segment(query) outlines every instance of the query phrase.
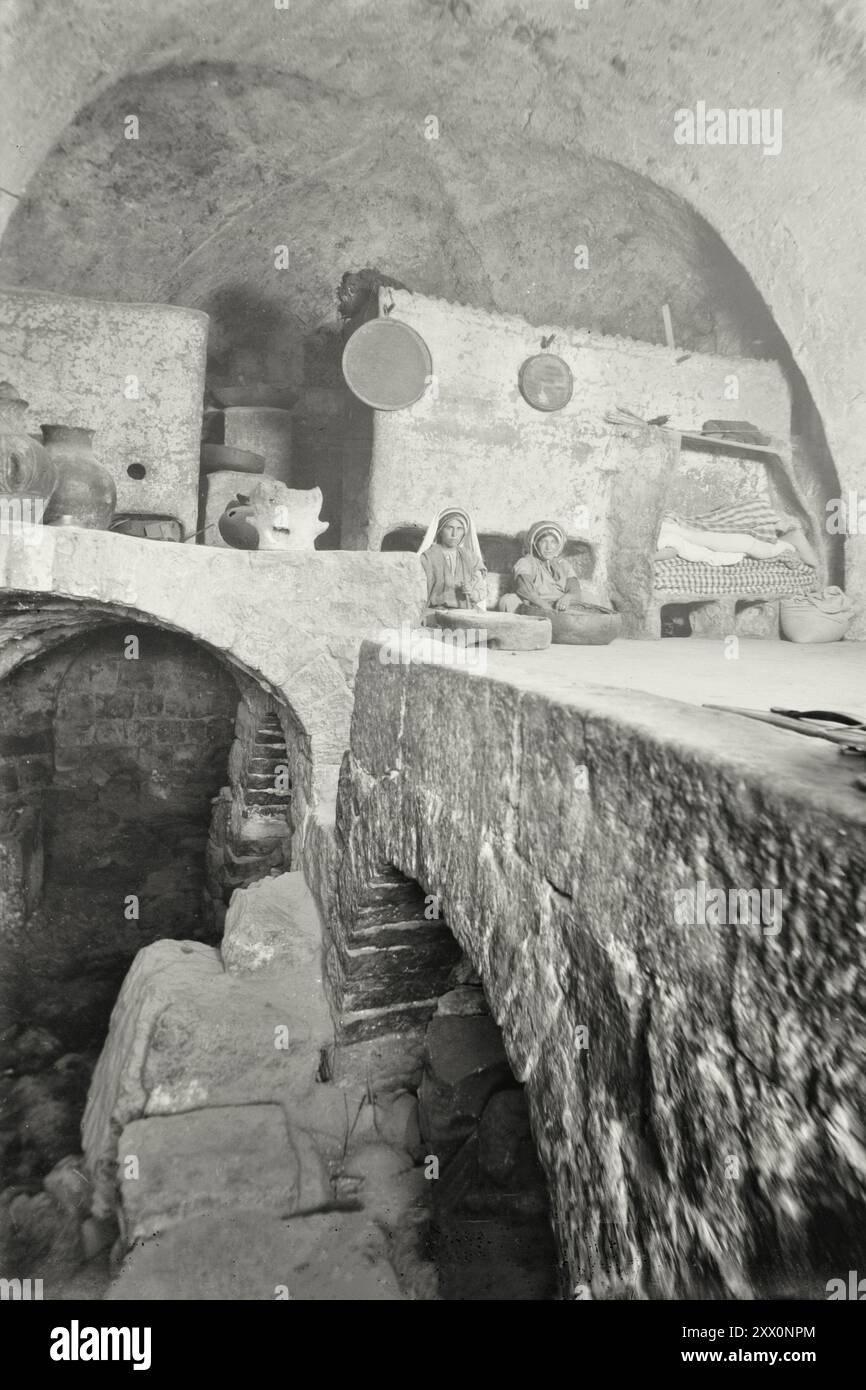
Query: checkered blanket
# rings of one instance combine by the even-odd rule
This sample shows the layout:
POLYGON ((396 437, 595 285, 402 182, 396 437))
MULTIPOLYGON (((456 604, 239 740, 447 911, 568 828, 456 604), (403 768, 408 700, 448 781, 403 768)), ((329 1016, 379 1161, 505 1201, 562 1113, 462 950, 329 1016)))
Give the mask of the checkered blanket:
POLYGON ((780 533, 791 528, 791 518, 781 517, 765 500, 753 499, 718 508, 694 517, 670 513, 664 518, 693 529, 725 533, 746 533, 760 540, 772 543, 778 539, 780 533))
POLYGON ((732 566, 715 566, 702 562, 673 558, 654 561, 654 591, 698 597, 711 597, 724 594, 732 594, 742 597, 768 597, 811 592, 820 588, 816 571, 795 556, 791 558, 771 560, 748 557, 732 566))

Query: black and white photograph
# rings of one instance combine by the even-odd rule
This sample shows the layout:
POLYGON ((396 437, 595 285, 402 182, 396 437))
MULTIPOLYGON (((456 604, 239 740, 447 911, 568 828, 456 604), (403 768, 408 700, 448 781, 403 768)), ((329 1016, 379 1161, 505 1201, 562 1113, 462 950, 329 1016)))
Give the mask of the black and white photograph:
MULTIPOLYGON (((0 1303, 0 1324, 31 1365, 59 1375, 101 1360, 160 1374, 171 1368, 160 1319, 203 1337, 215 1320, 192 1303, 568 1303, 558 1330, 609 1356, 658 1309, 657 1370, 698 1363, 823 1364, 825 1304, 866 1302, 866 5, 863 0, 0 0, 0 1303)), ((297 1312, 239 1310, 253 1375, 255 1335, 296 1335, 297 1312)))

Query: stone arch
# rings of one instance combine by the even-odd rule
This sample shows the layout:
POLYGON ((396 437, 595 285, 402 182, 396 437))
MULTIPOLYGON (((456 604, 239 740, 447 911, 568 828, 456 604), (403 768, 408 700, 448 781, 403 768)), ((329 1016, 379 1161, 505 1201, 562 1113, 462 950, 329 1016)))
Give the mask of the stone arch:
MULTIPOLYGON (((7 931, 25 922, 40 901, 43 864, 43 827, 48 819, 66 835, 49 792, 60 776, 72 808, 77 803, 70 790, 82 775, 94 794, 109 781, 127 784, 134 800, 152 772, 152 797, 172 801, 178 787, 187 801, 193 784, 207 783, 212 803, 207 877, 210 918, 222 919, 231 889, 288 862, 298 800, 301 816, 310 796, 309 741, 294 710, 233 655, 186 631, 131 607, 55 598, 40 603, 36 595, 12 592, 0 595, 0 691, 6 699, 8 682, 22 678, 11 693, 13 724, 0 741, 0 913, 7 931), (216 717, 215 700, 228 725, 201 724, 216 717)), ((115 822, 107 815, 106 834, 115 822)))
POLYGON ((325 553, 289 555, 277 552, 248 556, 215 548, 154 543, 108 533, 46 528, 37 547, 17 538, 9 539, 3 577, 5 621, 0 641, 0 671, 13 669, 23 658, 65 639, 71 629, 84 630, 109 616, 156 624, 194 638, 272 694, 288 709, 295 726, 299 763, 296 786, 309 803, 332 782, 347 740, 352 701, 350 685, 353 635, 328 631, 328 615, 321 612, 322 597, 339 556, 325 553), (243 582, 239 582, 238 567, 243 566, 243 582))

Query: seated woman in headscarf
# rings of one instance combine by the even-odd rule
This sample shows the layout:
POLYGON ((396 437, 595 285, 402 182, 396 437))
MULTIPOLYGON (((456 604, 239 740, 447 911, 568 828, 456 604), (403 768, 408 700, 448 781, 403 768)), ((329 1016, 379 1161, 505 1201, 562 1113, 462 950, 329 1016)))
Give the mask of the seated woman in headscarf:
POLYGON ((534 615, 576 611, 613 612, 605 597, 580 580, 571 562, 562 555, 566 542, 565 531, 556 521, 545 520, 536 523, 526 532, 524 554, 514 565, 513 572, 516 593, 505 597, 501 602, 502 607, 521 614, 534 615))
POLYGON ((430 524, 418 552, 427 578, 428 592, 428 609, 446 608, 487 609, 486 571, 473 522, 464 508, 449 506, 440 511, 430 524))

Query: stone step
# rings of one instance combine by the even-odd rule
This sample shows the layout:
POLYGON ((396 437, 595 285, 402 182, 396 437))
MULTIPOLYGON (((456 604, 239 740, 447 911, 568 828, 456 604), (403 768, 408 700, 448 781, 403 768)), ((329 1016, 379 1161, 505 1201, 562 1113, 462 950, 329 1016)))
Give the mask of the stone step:
POLYGON ((272 813, 283 814, 291 806, 292 800, 291 796, 285 793, 279 793, 263 788, 242 789, 243 802, 245 806, 256 808, 256 814, 267 814, 272 813))
POLYGON ((273 772, 273 769, 285 763, 285 758, 281 758, 277 756, 270 757, 266 756, 252 756, 247 763, 247 770, 248 774, 268 774, 273 772))
POLYGON ((338 1041, 344 1045, 393 1034, 412 1033, 424 1028, 434 1013, 437 1002, 436 998, 404 1002, 386 1007, 359 1009, 349 1009, 343 1013, 338 1029, 338 1041))
MULTIPOLYGON (((276 791, 277 772, 272 768, 258 772, 248 771, 242 779, 242 784, 246 789, 267 791, 272 790, 276 791)), ((286 774, 280 774, 281 786, 286 774)), ((287 796, 287 792, 283 789, 279 795, 287 796)))
POLYGON ((443 935, 452 941, 454 938, 441 919, 429 920, 417 918, 403 921, 370 922, 366 921, 352 923, 345 936, 349 946, 367 946, 384 947, 419 944, 440 939, 443 935))
POLYGON ((407 945, 348 947, 340 950, 340 957, 347 986, 356 987, 362 982, 374 983, 413 977, 423 972, 436 972, 437 978, 443 969, 448 973, 459 955, 457 944, 450 936, 407 945))
POLYGON ((232 841, 225 844, 225 860, 227 867, 237 872, 244 872, 258 867, 263 863, 273 863, 273 867, 278 867, 277 860, 277 852, 266 844, 262 845, 255 841, 255 847, 251 849, 248 844, 238 845, 232 841))
POLYGON ((395 960, 389 953, 379 953, 370 972, 345 978, 344 995, 344 1009, 351 1012, 395 1006, 439 995, 447 989, 451 963, 447 961, 439 964, 428 962, 414 966, 404 958, 395 960))
POLYGON ((424 918, 425 900, 422 894, 400 899, 393 898, 374 904, 366 904, 354 913, 356 925, 361 928, 377 925, 392 925, 403 922, 413 922, 424 918))
POLYGON ((400 897, 406 895, 424 896, 419 884, 415 881, 397 874, 390 874, 382 876, 374 876, 368 881, 364 891, 364 902, 376 902, 389 897, 400 897))
POLYGON ((285 817, 281 818, 267 813, 260 815, 255 814, 251 811, 242 820, 232 842, 239 852, 243 849, 251 853, 255 850, 265 853, 285 845, 289 840, 291 829, 285 817))

